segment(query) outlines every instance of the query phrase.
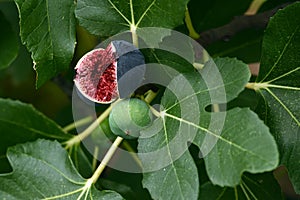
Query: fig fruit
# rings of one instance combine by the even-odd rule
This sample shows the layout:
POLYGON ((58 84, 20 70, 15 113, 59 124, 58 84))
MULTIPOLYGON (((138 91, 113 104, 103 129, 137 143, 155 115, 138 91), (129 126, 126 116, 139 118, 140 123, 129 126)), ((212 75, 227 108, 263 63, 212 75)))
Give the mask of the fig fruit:
POLYGON ((96 103, 110 103, 119 98, 124 98, 129 96, 142 82, 145 71, 145 63, 143 54, 133 45, 131 43, 121 40, 113 41, 108 45, 106 49, 97 48, 84 55, 78 62, 75 68, 76 74, 74 80, 75 85, 80 97, 96 103))
POLYGON ((148 105, 143 101, 139 99, 135 98, 126 99, 119 102, 113 107, 111 112, 109 116, 109 123, 111 130, 115 135, 120 136, 126 139, 132 139, 136 138, 140 135, 140 131, 152 124, 153 117, 148 105))

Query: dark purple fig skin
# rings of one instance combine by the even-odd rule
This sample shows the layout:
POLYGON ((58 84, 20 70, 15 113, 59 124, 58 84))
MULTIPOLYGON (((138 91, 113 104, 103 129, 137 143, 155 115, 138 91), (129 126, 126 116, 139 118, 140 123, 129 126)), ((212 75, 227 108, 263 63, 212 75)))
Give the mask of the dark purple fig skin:
MULTIPOLYGON (((118 89, 120 98, 125 98, 132 94, 136 89, 140 87, 142 82, 144 78, 146 67, 144 57, 142 53, 137 49, 134 46, 135 50, 129 52, 119 57, 117 64, 117 71, 118 89)), ((128 50, 128 48, 124 50, 128 50)))
POLYGON ((114 47, 114 52, 117 54, 115 54, 117 59, 124 55, 128 53, 136 50, 139 51, 138 48, 136 48, 133 44, 123 40, 114 40, 116 41, 112 41, 110 44, 114 47))

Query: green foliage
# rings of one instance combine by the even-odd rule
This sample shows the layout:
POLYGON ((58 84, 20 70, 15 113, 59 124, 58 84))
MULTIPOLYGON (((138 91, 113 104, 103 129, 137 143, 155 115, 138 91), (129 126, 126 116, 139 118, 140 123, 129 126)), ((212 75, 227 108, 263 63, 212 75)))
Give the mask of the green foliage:
POLYGON ((211 182, 204 183, 200 189, 201 191, 199 199, 208 199, 206 200, 217 199, 223 200, 230 199, 271 199, 278 200, 282 199, 282 195, 280 191, 280 188, 277 182, 272 173, 266 173, 262 174, 258 174, 252 175, 250 174, 246 174, 242 176, 241 184, 235 188, 225 187, 214 186, 211 182))
POLYGON ((245 171, 253 173, 259 173, 272 170, 278 166, 278 154, 275 142, 268 129, 258 118, 254 113, 249 110, 244 108, 245 109, 234 109, 226 113, 226 120, 221 137, 218 142, 208 156, 204 158, 208 175, 213 183, 223 186, 237 186, 240 182, 241 174, 245 171), (222 177, 228 177, 225 179, 222 177))
MULTIPOLYGON (((185 25, 193 25, 197 33, 222 26, 229 22, 237 15, 243 15, 252 1, 244 1, 238 4, 234 1, 158 0, 139 1, 135 0, 85 0, 71 1, 15 0, 15 2, 0 2, 0 68, 0 197, 6 199, 124 199, 225 199, 283 199, 282 191, 273 174, 278 165, 285 165, 296 193, 300 194, 300 138, 299 108, 300 90, 300 61, 299 57, 300 41, 300 3, 296 2, 279 11, 271 18, 265 30, 246 30, 234 36, 228 41, 221 41, 208 45, 207 50, 215 58, 210 58, 205 51, 198 52, 194 45, 180 39, 175 43, 184 51, 177 54, 159 48, 166 44, 173 46, 169 40, 174 29, 187 33, 185 25), (36 87, 42 92, 44 84, 49 80, 58 84, 63 91, 68 93, 78 56, 94 46, 97 39, 104 39, 126 30, 136 48, 143 43, 156 45, 154 49, 141 49, 147 65, 156 66, 159 72, 154 75, 164 80, 163 85, 148 84, 136 90, 128 100, 121 99, 110 105, 97 105, 93 110, 100 116, 87 116, 64 128, 60 126, 73 121, 71 101, 66 99, 68 106, 51 117, 44 115, 56 105, 50 101, 38 102, 35 97, 22 102, 9 92, 17 89, 24 94, 28 94, 25 80, 32 80, 29 70, 32 66, 36 73, 36 87), (132 128, 132 124, 143 125, 140 137, 128 141, 114 135, 116 124, 119 131, 132 128), (260 62, 260 69, 258 77, 251 76, 247 62, 260 62), (127 165, 137 169, 136 173, 117 172, 119 165, 127 165), (134 111, 126 107, 117 107, 138 100, 134 111), (167 28, 158 33, 144 27, 158 27, 167 28), (188 7, 191 22, 183 21, 188 7), (130 152, 128 157, 123 158, 124 152, 130 152), (149 113, 155 117, 149 121, 149 113), (15 21, 19 13, 19 24, 15 21), (227 56, 240 58, 219 57, 215 56, 227 56), (20 31, 19 39, 16 31, 20 31)), ((286 0, 266 2, 258 11, 272 9, 286 0)), ((48 90, 45 97, 58 97, 58 91, 48 90)), ((89 111, 84 103, 77 108, 84 113, 89 111)))
MULTIPOLYGON (((30 105, 17 101, 6 99, 0 99, 0 125, 1 129, 0 152, 1 163, 5 163, 6 161, 5 155, 8 147, 11 146, 28 141, 33 141, 39 138, 55 139, 60 141, 64 141, 70 139, 71 135, 65 132, 54 122, 35 109, 30 105)), ((8 170, 2 167, 1 165, 1 169, 6 171, 8 170)))
MULTIPOLYGON (((204 31, 222 26, 228 23, 234 19, 234 16, 238 16, 242 15, 246 11, 249 6, 251 2, 250 0, 240 1, 238 7, 236 0, 232 0, 226 1, 219 0, 205 1, 191 0, 188 5, 191 13, 192 13, 191 18, 193 22, 195 29, 200 33, 204 31)), ((223 40, 212 44, 206 47, 212 56, 225 56, 236 57, 243 60, 245 62, 257 62, 260 57, 260 50, 262 35, 262 31, 252 30, 245 30, 245 31, 238 33, 235 37, 231 38, 223 38, 223 40)))
MULTIPOLYGON (((193 163, 192 158, 188 152, 186 152, 178 159, 168 166, 159 170, 152 172, 144 174, 143 182, 143 186, 148 189, 151 194, 152 198, 157 199, 185 199, 187 198, 192 200, 198 198, 199 187, 199 183, 197 171, 196 167, 193 163)), ((157 160, 161 160, 161 158, 157 158, 157 160)))
MULTIPOLYGON (((210 91, 204 83, 204 80, 199 82, 200 77, 195 73, 185 74, 190 83, 185 83, 180 79, 174 81, 174 89, 171 85, 166 91, 161 102, 164 109, 159 112, 164 114, 164 118, 163 116, 155 121, 155 125, 151 127, 142 134, 146 139, 139 139, 138 151, 143 153, 157 151, 167 145, 167 153, 158 154, 155 158, 159 161, 164 160, 169 160, 171 164, 167 167, 156 171, 145 174, 143 184, 153 194, 153 198, 157 198, 166 199, 168 195, 171 200, 175 195, 180 199, 188 198, 191 199, 198 199, 191 191, 195 191, 198 187, 197 172, 195 165, 190 162, 191 156, 186 152, 178 158, 178 152, 179 146, 184 147, 190 139, 183 136, 178 136, 182 131, 182 134, 187 134, 186 130, 196 129, 196 133, 193 143, 202 148, 210 148, 210 145, 214 146, 211 152, 204 158, 208 175, 211 181, 215 184, 234 187, 240 183, 241 174, 245 171, 255 173, 267 171, 274 169, 278 163, 278 156, 276 144, 268 129, 259 119, 254 113, 247 109, 235 109, 231 110, 226 113, 226 119, 221 133, 208 126, 212 113, 220 122, 225 113, 215 113, 205 112, 205 107, 211 103, 210 98, 210 91), (168 189, 170 193, 165 194, 166 188, 161 186, 162 179, 167 184, 173 182, 179 183, 173 185, 168 189), (193 110, 200 110, 200 124, 194 121, 195 114, 193 110), (159 125, 165 127, 159 133, 149 137, 145 137, 152 134, 159 125), (188 114, 181 115, 183 105, 187 106, 188 114), (194 93, 188 94, 188 84, 192 84, 194 93), (188 168, 189 173, 185 173, 185 168, 188 168), (191 100, 196 96, 198 101, 191 100), (194 109, 197 105, 200 109, 194 109), (214 140, 217 143, 213 145, 214 140), (179 92, 182 96, 178 96, 179 92), (186 183, 190 183, 187 187, 186 183)), ((232 59, 225 58, 223 59, 216 59, 216 63, 223 78, 223 84, 227 92, 227 101, 235 98, 249 79, 249 71, 246 65, 239 61, 232 59)), ((214 70, 209 70, 212 66, 209 64, 203 68, 208 70, 206 74, 209 77, 214 76, 214 70)), ((152 165, 153 161, 146 157, 142 161, 144 166, 152 165)), ((221 94, 220 89, 216 89, 215 93, 221 94)), ((220 86, 215 84, 215 88, 223 88, 220 86)), ((160 59, 159 54, 155 57, 160 59)), ((164 63, 161 59, 159 63, 164 63)))
POLYGON ((37 88, 41 87, 45 82, 61 72, 67 70, 73 55, 75 46, 75 18, 74 13, 75 5, 73 0, 45 1, 41 0, 37 1, 31 0, 32 1, 16 0, 20 16, 20 34, 23 44, 25 44, 31 54, 34 63, 34 67, 37 73, 36 82, 37 88))
POLYGON ((82 178, 75 168, 67 153, 58 142, 52 142, 44 140, 37 140, 36 142, 19 145, 9 148, 7 155, 11 163, 14 170, 12 173, 0 175, 0 194, 2 198, 6 199, 55 199, 59 198, 68 199, 74 199, 80 194, 91 199, 122 199, 120 195, 112 191, 98 191, 95 187, 87 188, 86 187, 87 180, 82 178))
POLYGON ((133 28, 129 26, 142 27, 156 27, 173 28, 183 23, 184 13, 187 0, 162 0, 158 1, 154 0, 136 1, 126 1, 106 0, 102 1, 88 0, 79 0, 77 7, 75 12, 81 26, 85 28, 93 34, 104 36, 110 36, 118 33, 122 31, 126 31, 133 28))
POLYGON ((281 163, 285 165, 288 169, 291 180, 293 183, 296 191, 300 194, 300 175, 299 162, 297 158, 300 154, 300 145, 299 141, 300 125, 300 108, 299 104, 300 94, 299 90, 300 82, 300 61, 298 57, 298 53, 300 48, 300 16, 294 16, 292 13, 300 11, 300 3, 296 3, 278 12, 270 22, 266 31, 263 42, 262 51, 261 67, 259 75, 256 81, 258 85, 264 85, 258 88, 259 93, 263 96, 263 102, 260 104, 265 107, 259 110, 263 119, 270 128, 276 139, 281 153, 281 163))
POLYGON ((0 54, 0 70, 8 67, 15 58, 16 58, 18 50, 18 44, 17 39, 18 41, 17 35, 12 28, 10 24, 6 19, 3 13, 0 10, 0 26, 2 27, 2 31, 0 33, 0 48, 2 49, 6 49, 6 51, 1 51, 0 54))

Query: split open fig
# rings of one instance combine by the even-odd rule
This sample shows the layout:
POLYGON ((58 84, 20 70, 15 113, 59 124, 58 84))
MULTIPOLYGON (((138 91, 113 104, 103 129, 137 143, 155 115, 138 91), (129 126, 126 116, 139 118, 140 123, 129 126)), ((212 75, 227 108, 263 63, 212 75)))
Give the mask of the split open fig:
POLYGON ((108 45, 106 49, 97 48, 84 55, 78 62, 75 68, 76 74, 74 80, 76 88, 80 96, 92 102, 105 104, 110 103, 119 98, 126 98, 135 91, 140 85, 143 79, 145 72, 145 63, 143 54, 132 44, 122 40, 113 41, 108 45))

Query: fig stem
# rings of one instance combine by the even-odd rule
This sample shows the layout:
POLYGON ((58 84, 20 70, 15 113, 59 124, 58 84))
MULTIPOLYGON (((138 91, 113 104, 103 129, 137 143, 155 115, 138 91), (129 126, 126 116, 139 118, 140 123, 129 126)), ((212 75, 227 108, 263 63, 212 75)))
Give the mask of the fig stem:
POLYGON ((114 154, 120 144, 123 140, 123 138, 118 136, 113 143, 99 165, 93 175, 90 179, 91 179, 93 183, 97 183, 96 182, 100 176, 106 166, 114 154))
POLYGON ((87 180, 83 188, 82 187, 82 191, 77 199, 81 199, 81 198, 85 193, 87 194, 90 189, 91 188, 93 184, 95 184, 103 171, 110 160, 114 154, 116 150, 120 144, 123 140, 123 138, 118 136, 108 151, 99 165, 94 173, 91 178, 87 179, 87 180))
POLYGON ((161 118, 161 113, 151 106, 149 107, 151 111, 155 116, 159 118, 160 116, 161 118))
POLYGON ((151 90, 150 90, 146 92, 146 98, 145 96, 144 101, 148 104, 152 102, 153 100, 157 95, 157 93, 156 93, 151 90))
POLYGON ((96 129, 103 120, 106 119, 111 111, 114 104, 120 101, 122 99, 120 99, 110 105, 93 123, 86 129, 81 133, 76 136, 75 136, 69 140, 64 143, 66 145, 65 148, 66 149, 68 149, 74 145, 79 143, 84 139, 91 134, 94 129, 96 129))
POLYGON ((245 15, 255 15, 261 7, 266 1, 267 0, 253 0, 248 9, 244 14, 245 15))
POLYGON ((132 42, 134 46, 138 48, 138 36, 136 32, 137 27, 133 24, 130 25, 130 30, 132 34, 132 42))
MULTIPOLYGON (((104 169, 112 157, 118 147, 123 140, 123 138, 119 136, 115 139, 115 141, 114 142, 106 154, 91 178, 90 178, 94 184, 97 181, 104 169)), ((156 97, 157 93, 156 93, 151 90, 149 90, 146 94, 144 101, 148 104, 156 97)), ((133 158, 137 161, 137 160, 140 162, 137 162, 141 167, 142 165, 138 158, 136 157, 133 158)), ((150 107, 151 109, 151 106, 150 107)), ((128 146, 127 147, 128 149, 128 146)))
POLYGON ((186 8, 185 15, 185 20, 187 28, 189 32, 189 36, 194 39, 199 39, 200 37, 200 36, 195 30, 192 23, 188 8, 186 8))
POLYGON ((67 132, 76 128, 77 127, 79 127, 89 123, 92 121, 93 121, 93 117, 92 116, 88 116, 88 117, 83 118, 75 122, 73 122, 63 128, 64 131, 67 132))

